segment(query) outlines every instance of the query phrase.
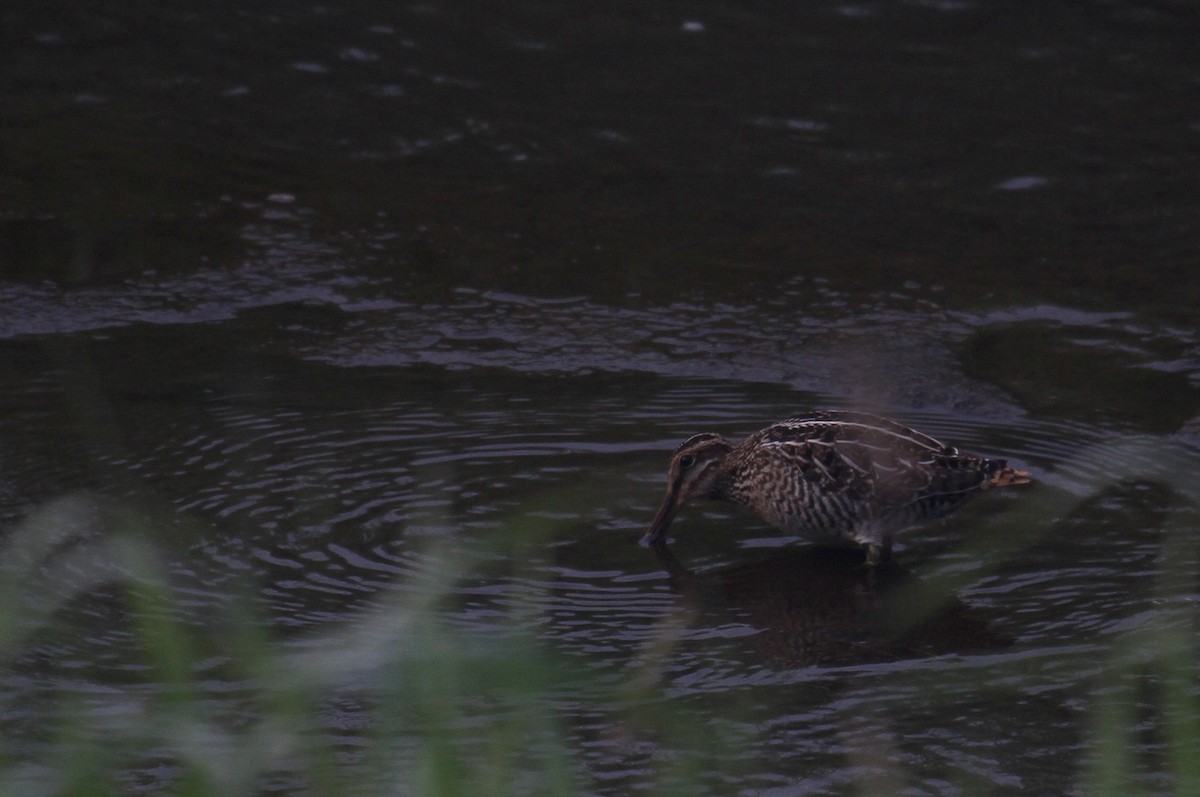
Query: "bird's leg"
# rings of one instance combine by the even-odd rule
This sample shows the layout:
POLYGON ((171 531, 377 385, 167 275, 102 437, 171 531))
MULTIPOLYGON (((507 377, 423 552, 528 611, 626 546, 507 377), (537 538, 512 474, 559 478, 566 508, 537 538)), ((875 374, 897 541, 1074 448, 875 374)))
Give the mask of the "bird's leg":
POLYGON ((878 543, 868 543, 865 565, 869 567, 873 567, 884 562, 889 562, 892 558, 892 537, 886 536, 878 543))

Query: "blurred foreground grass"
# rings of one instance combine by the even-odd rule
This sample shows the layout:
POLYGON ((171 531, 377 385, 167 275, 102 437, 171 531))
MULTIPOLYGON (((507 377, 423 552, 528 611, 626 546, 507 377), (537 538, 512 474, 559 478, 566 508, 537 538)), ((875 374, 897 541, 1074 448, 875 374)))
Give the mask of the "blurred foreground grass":
MULTIPOLYGON (((717 723, 702 727, 663 698, 661 675, 682 630, 665 621, 632 677, 618 679, 557 656, 515 607, 511 622, 484 636, 454 621, 454 586, 482 557, 448 547, 430 550, 415 581, 387 595, 337 630, 307 639, 285 638, 255 610, 249 594, 230 593, 219 610, 194 611, 170 583, 156 544, 155 527, 173 511, 148 512, 82 493, 45 504, 8 533, 4 543, 0 611, 0 683, 7 709, 0 721, 0 795, 89 795, 165 793, 184 795, 571 795, 603 791, 588 772, 588 734, 604 733, 617 744, 656 751, 642 756, 636 789, 665 794, 725 793, 713 776, 714 761, 728 762, 751 750, 754 740, 717 723), (118 607, 130 649, 120 677, 23 704, 19 693, 37 667, 25 661, 31 644, 61 634, 62 616, 81 604, 106 598, 118 607), (600 716, 604 731, 573 729, 567 714, 600 716)), ((1200 794, 1200 691, 1197 686, 1196 491, 1194 461, 1163 463, 1156 444, 1133 441, 1116 461, 1153 463, 1153 476, 1186 501, 1165 515, 1163 568, 1158 578, 1161 610, 1118 637, 1098 682, 1086 689, 1088 723, 1078 766, 1078 790, 1088 795, 1200 794), (1138 761, 1150 747, 1161 760, 1138 761), (1143 745, 1149 726, 1157 738, 1143 745)), ((1020 508, 1032 516, 1069 511, 1070 498, 1059 496, 1020 508)), ((862 785, 859 793, 874 794, 904 782, 903 771, 862 785)), ((1136 467, 1120 479, 1145 477, 1136 467)), ((1092 455, 1112 458, 1112 448, 1092 455)))
POLYGON ((451 626, 441 608, 464 563, 448 552, 432 555, 419 583, 386 598, 342 630, 289 645, 251 607, 249 595, 230 595, 221 614, 200 619, 183 611, 151 540, 151 520, 90 495, 76 495, 43 506, 12 533, 5 550, 6 574, 0 606, 0 654, 7 669, 21 671, 22 649, 47 635, 76 602, 111 598, 120 606, 129 630, 128 679, 114 678, 98 689, 102 699, 64 689, 55 705, 38 705, 36 740, 15 737, 9 725, 0 741, 0 795, 112 795, 143 791, 193 795, 244 795, 266 793, 341 795, 576 794, 577 776, 549 697, 578 675, 515 625, 509 634, 481 641, 451 626), (342 707, 364 707, 370 727, 343 727, 342 707))

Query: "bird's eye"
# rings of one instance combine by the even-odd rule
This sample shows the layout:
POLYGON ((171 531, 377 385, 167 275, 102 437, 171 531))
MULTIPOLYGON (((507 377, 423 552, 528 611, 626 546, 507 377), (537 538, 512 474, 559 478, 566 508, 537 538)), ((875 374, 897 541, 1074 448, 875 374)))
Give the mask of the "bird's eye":
POLYGON ((694 455, 689 454, 681 457, 679 461, 680 467, 683 469, 687 469, 695 465, 696 459, 694 455))

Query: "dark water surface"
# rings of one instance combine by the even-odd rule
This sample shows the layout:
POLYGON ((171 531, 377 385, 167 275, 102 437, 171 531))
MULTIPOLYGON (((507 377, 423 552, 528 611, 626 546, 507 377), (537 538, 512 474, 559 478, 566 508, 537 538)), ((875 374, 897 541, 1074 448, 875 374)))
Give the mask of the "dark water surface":
MULTIPOLYGON (((34 636, 4 644, 0 726, 17 787, 52 766, 45 715, 74 712, 117 728, 161 690, 141 653, 97 542, 132 524, 152 531, 182 623, 203 630, 233 606, 261 613, 294 661, 381 656, 411 642, 400 612, 449 567, 453 584, 435 614, 472 647, 518 631, 592 686, 547 687, 574 781, 587 793, 670 792, 672 766, 694 754, 699 784, 727 794, 1061 794, 1087 790, 1106 741, 1097 729, 1116 696, 1129 699, 1127 778, 1147 794, 1179 787, 1177 718, 1195 715, 1200 563, 1196 510, 1200 440, 1200 62, 1194 57, 1200 18, 1190 3, 829 2, 796 4, 366 3, 26 4, 0 10, 0 497, 8 579, 47 612, 34 636), (669 450, 696 430, 739 435, 814 406, 878 410, 969 449, 1005 456, 1035 476, 1029 490, 987 497, 903 541, 896 566, 870 580, 842 553, 814 549, 722 507, 687 507, 665 558, 635 545, 660 500, 669 450), (671 714, 693 730, 667 733, 629 713, 671 714)), ((354 696, 377 676, 342 667, 340 690, 321 716, 351 762, 370 745, 374 713, 354 696)), ((201 691, 232 729, 257 712, 220 649, 199 660, 201 691)), ((126 777, 147 792, 175 782, 170 751, 126 777)), ((500 710, 483 700, 454 733, 482 738, 500 710)), ((254 789, 304 791, 284 775, 254 789)))

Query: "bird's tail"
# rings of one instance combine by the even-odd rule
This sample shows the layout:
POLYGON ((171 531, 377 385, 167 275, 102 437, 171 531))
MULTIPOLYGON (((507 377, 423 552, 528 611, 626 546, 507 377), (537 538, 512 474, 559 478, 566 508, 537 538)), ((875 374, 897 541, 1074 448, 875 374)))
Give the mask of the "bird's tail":
POLYGON ((1005 460, 992 460, 994 468, 988 481, 981 486, 984 490, 993 487, 1002 487, 1029 483, 1032 480, 1028 471, 1018 470, 1007 465, 1005 460))

